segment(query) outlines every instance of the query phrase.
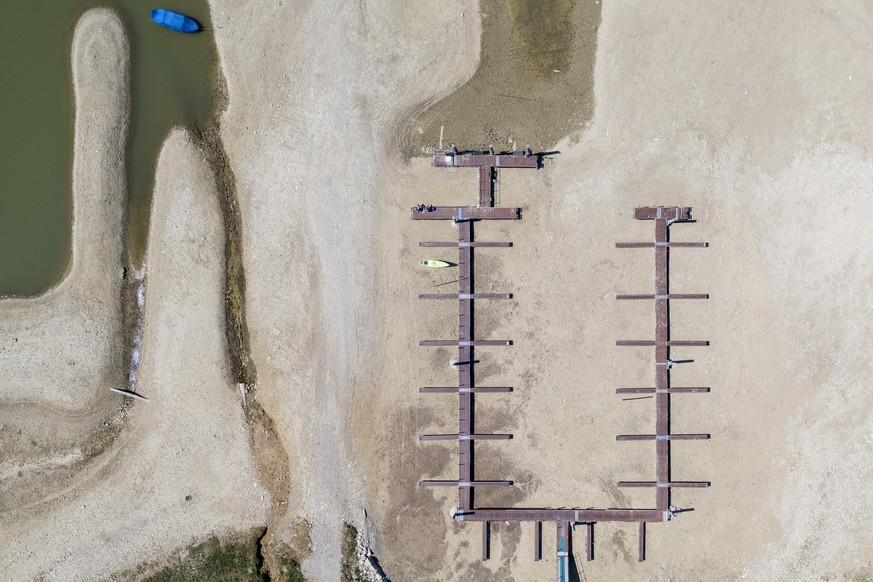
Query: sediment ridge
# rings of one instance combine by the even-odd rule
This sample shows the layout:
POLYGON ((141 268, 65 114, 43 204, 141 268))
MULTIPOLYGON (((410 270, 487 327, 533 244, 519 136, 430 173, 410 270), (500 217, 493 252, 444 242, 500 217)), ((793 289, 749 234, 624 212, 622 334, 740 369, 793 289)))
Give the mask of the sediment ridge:
POLYGON ((16 476, 5 480, 0 490, 0 509, 10 509, 35 502, 72 473, 78 472, 91 458, 105 450, 114 439, 126 408, 120 397, 111 395, 108 388, 123 384, 126 366, 123 352, 122 271, 124 253, 125 181, 124 151, 128 132, 129 98, 129 48, 121 21, 110 9, 95 9, 85 14, 78 23, 72 38, 71 67, 75 105, 72 190, 73 202, 72 251, 67 273, 56 286, 37 297, 0 299, 0 450, 5 451, 0 470, 16 476))

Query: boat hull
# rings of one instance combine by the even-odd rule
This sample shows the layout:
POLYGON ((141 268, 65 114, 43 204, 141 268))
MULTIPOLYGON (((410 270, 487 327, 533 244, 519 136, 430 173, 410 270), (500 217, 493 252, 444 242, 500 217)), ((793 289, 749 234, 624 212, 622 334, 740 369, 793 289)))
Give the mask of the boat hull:
POLYGON ((153 9, 150 14, 152 21, 158 24, 179 32, 195 32, 200 30, 200 25, 193 19, 182 14, 163 9, 153 9))
POLYGON ((451 266, 448 262, 437 260, 432 260, 427 259, 419 261, 421 265, 432 268, 443 268, 451 266))

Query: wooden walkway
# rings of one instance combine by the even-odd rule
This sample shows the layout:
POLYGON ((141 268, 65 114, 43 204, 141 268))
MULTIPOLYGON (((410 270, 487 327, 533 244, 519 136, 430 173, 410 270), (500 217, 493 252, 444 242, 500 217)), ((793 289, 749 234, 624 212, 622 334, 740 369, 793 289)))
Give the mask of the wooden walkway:
MULTIPOLYGON (((472 511, 475 487, 503 487, 513 485, 511 480, 475 480, 474 475, 474 440, 507 440, 513 437, 508 434, 477 434, 474 430, 474 395, 480 393, 511 392, 511 387, 475 387, 475 366, 474 347, 487 347, 512 346, 512 340, 474 339, 474 304, 476 300, 510 299, 511 293, 496 293, 477 294, 474 290, 474 248, 510 248, 511 242, 483 242, 474 240, 474 222, 482 220, 515 220, 520 218, 521 209, 494 207, 494 185, 497 175, 497 168, 520 168, 537 169, 540 165, 540 157, 519 152, 515 154, 441 154, 434 157, 435 167, 475 167, 479 169, 478 206, 427 207, 420 205, 412 209, 412 220, 451 220, 458 225, 458 242, 439 241, 421 242, 420 247, 458 248, 458 293, 420 294, 419 299, 449 299, 458 301, 458 339, 424 340, 418 344, 424 347, 458 347, 458 358, 453 364, 458 370, 458 387, 421 387, 421 393, 453 393, 458 395, 458 434, 423 435, 419 438, 422 442, 453 440, 458 442, 459 466, 458 480, 425 480, 419 484, 424 487, 436 487, 449 486, 458 488, 458 512, 463 513, 472 511)), ((487 556, 487 519, 483 528, 483 556, 487 556)))
POLYGON ((634 218, 640 220, 653 220, 655 224, 655 243, 617 243, 616 248, 653 248, 655 256, 655 293, 651 295, 617 295, 618 300, 653 300, 655 304, 655 340, 617 340, 616 346, 643 346, 655 348, 654 388, 631 389, 619 388, 616 393, 626 393, 632 390, 639 390, 655 394, 655 434, 639 435, 617 435, 617 441, 655 441, 656 455, 656 481, 622 481, 617 484, 621 487, 656 487, 656 508, 663 516, 663 521, 670 519, 670 505, 671 487, 708 487, 710 482, 677 482, 671 480, 671 441, 682 440, 706 440, 710 438, 710 434, 671 434, 670 421, 670 394, 709 392, 709 387, 670 388, 670 370, 673 364, 670 355, 670 347, 697 347, 708 346, 710 342, 703 340, 671 340, 669 321, 669 302, 676 299, 707 299, 707 294, 669 294, 669 248, 705 248, 707 243, 669 243, 669 228, 673 223, 691 221, 691 207, 643 207, 635 209, 634 218))
POLYGON ((655 294, 617 295, 618 300, 653 300, 656 312, 655 340, 617 340, 617 346, 656 348, 655 387, 626 387, 617 389, 618 394, 653 394, 655 398, 655 434, 617 435, 618 441, 655 441, 656 481, 622 481, 618 485, 624 487, 652 487, 656 489, 654 508, 627 509, 476 508, 474 498, 475 487, 508 487, 514 484, 509 479, 477 480, 474 468, 474 440, 510 440, 511 434, 481 434, 474 431, 474 394, 512 392, 512 387, 475 386, 475 347, 512 346, 512 340, 474 339, 474 301, 511 299, 512 293, 477 294, 474 289, 474 248, 512 247, 511 242, 481 242, 474 239, 474 221, 521 219, 521 209, 494 207, 494 185, 498 168, 541 168, 541 157, 523 151, 510 154, 474 153, 434 155, 434 167, 476 167, 479 171, 478 206, 414 207, 411 216, 412 220, 453 220, 458 226, 458 242, 420 242, 421 247, 458 247, 458 292, 422 294, 418 298, 426 300, 458 300, 458 340, 423 340, 419 345, 457 347, 458 386, 422 386, 419 392, 427 394, 441 393, 458 394, 458 434, 421 435, 420 441, 458 441, 458 480, 422 480, 421 487, 454 487, 458 489, 458 504, 454 520, 482 522, 482 560, 490 557, 490 521, 533 522, 535 529, 534 559, 541 559, 542 521, 553 521, 557 525, 559 577, 568 573, 568 560, 573 524, 586 524, 586 558, 594 557, 593 523, 607 521, 637 523, 639 528, 639 561, 645 559, 645 523, 669 521, 673 516, 670 504, 670 492, 672 487, 707 487, 709 482, 679 482, 671 480, 670 448, 672 440, 706 440, 709 434, 676 434, 670 432, 670 394, 710 392, 708 387, 670 387, 670 348, 707 346, 709 342, 701 340, 671 340, 669 330, 669 304, 671 300, 709 298, 706 294, 669 294, 668 249, 707 247, 706 243, 670 243, 669 225, 691 220, 691 208, 671 207, 642 207, 634 210, 635 219, 655 221, 655 242, 617 243, 616 248, 654 249, 656 271, 655 294))

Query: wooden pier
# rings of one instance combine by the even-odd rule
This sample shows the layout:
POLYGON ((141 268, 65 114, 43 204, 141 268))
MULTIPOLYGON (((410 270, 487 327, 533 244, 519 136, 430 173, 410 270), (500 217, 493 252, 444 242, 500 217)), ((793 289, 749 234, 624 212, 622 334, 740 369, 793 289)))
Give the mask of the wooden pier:
MULTIPOLYGON (((655 301, 655 340, 616 340, 616 346, 655 347, 655 387, 638 389, 655 395, 655 435, 619 435, 616 440, 625 441, 654 440, 656 449, 656 482, 618 482, 621 487, 656 487, 656 507, 666 522, 670 517, 670 493, 672 487, 708 487, 709 482, 675 482, 671 480, 671 465, 670 460, 671 440, 709 440, 710 434, 671 434, 670 419, 670 394, 683 393, 708 392, 709 388, 684 388, 670 389, 670 369, 673 363, 670 357, 670 347, 707 347, 710 342, 703 340, 671 340, 669 320, 669 302, 674 299, 708 299, 708 294, 692 294, 670 295, 669 290, 669 267, 668 254, 670 248, 706 248, 708 243, 670 243, 669 238, 669 229, 672 224, 691 221, 691 207, 641 207, 634 210, 634 218, 638 220, 653 220, 655 224, 655 242, 616 243, 617 248, 654 249, 655 259, 655 293, 651 295, 616 295, 617 300, 651 299, 655 301)), ((644 558, 644 540, 640 540, 640 560, 644 558)), ((636 389, 620 388, 616 393, 624 393, 636 389)), ((644 537, 645 529, 641 524, 640 535, 644 537)))
POLYGON ((673 517, 669 491, 674 487, 708 487, 710 482, 676 482, 670 478, 670 441, 675 440, 707 440, 708 434, 679 434, 670 432, 670 394, 709 393, 709 387, 671 387, 669 379, 671 366, 670 349, 676 347, 701 347, 710 345, 706 340, 671 340, 669 329, 669 301, 674 300, 707 299, 707 294, 670 294, 668 286, 668 249, 673 248, 703 248, 707 243, 670 243, 669 225, 691 220, 691 209, 679 207, 644 207, 635 209, 635 219, 655 221, 655 242, 617 243, 616 248, 653 249, 655 254, 656 280, 654 294, 618 295, 618 300, 650 300, 655 302, 656 317, 655 340, 617 340, 617 346, 656 348, 655 387, 618 387, 618 394, 654 394, 655 406, 655 434, 617 435, 617 441, 655 441, 655 481, 622 481, 618 485, 624 487, 652 487, 656 489, 654 508, 476 508, 474 494, 476 487, 512 487, 513 480, 478 480, 474 468, 474 440, 511 440, 511 434, 477 434, 474 430, 474 394, 512 392, 512 387, 476 386, 474 348, 512 346, 512 340, 476 339, 474 331, 474 301, 512 299, 512 293, 477 294, 474 289, 474 248, 511 248, 511 242, 484 242, 474 240, 474 222, 482 220, 516 220, 521 218, 521 209, 494 207, 494 186, 498 169, 509 168, 539 169, 542 165, 542 156, 527 151, 504 154, 448 152, 434 155, 434 166, 479 168, 478 204, 474 206, 417 206, 412 209, 412 220, 452 220, 458 227, 458 242, 420 242, 421 247, 458 249, 458 293, 419 294, 421 300, 458 300, 458 339, 423 340, 419 346, 457 347, 459 357, 452 364, 458 369, 458 386, 431 386, 418 388, 422 394, 458 394, 458 434, 421 435, 420 441, 458 441, 458 480, 422 480, 421 487, 455 487, 458 491, 457 511, 452 518, 458 521, 482 522, 482 560, 490 557, 490 522, 501 521, 532 522, 534 529, 534 560, 540 559, 542 550, 542 521, 555 522, 557 530, 559 580, 568 575, 572 528, 576 524, 586 524, 586 559, 594 558, 594 523, 607 521, 637 523, 639 534, 639 561, 645 560, 645 523, 667 521, 673 517))
POLYGON ((526 152, 506 154, 489 154, 439 154, 434 157, 434 167, 476 167, 479 171, 478 206, 418 206, 413 208, 411 218, 415 220, 451 220, 458 225, 458 242, 429 241, 418 243, 422 247, 458 248, 458 293, 420 294, 419 299, 430 300, 448 299, 458 301, 458 339, 424 340, 418 343, 423 347, 457 347, 459 356, 454 364, 458 371, 458 387, 420 387, 421 393, 453 393, 458 395, 458 433, 449 435, 422 435, 421 441, 455 440, 458 444, 459 456, 459 475, 457 481, 421 481, 422 486, 458 486, 458 512, 465 513, 473 510, 474 489, 478 486, 510 486, 512 481, 486 481, 474 479, 474 440, 509 440, 513 435, 487 435, 474 433, 474 394, 510 392, 512 387, 475 387, 475 347, 511 347, 512 340, 474 339, 474 306, 476 300, 511 299, 512 293, 496 293, 478 294, 474 292, 474 248, 510 248, 513 243, 474 241, 474 222, 482 220, 515 220, 521 217, 521 208, 494 207, 494 187, 498 168, 519 168, 538 169, 542 163, 540 157, 526 152))

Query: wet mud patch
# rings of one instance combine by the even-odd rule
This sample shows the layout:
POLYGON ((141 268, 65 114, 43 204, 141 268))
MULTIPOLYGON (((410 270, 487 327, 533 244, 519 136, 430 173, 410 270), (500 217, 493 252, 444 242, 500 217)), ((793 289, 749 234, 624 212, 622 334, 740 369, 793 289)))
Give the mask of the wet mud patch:
POLYGON ((618 530, 613 532, 608 546, 610 549, 612 561, 615 562, 622 561, 631 565, 634 561, 632 557, 629 548, 632 542, 628 540, 628 533, 622 530, 618 530))
MULTIPOLYGON (((513 582, 517 579, 512 576, 512 562, 517 553, 521 535, 521 524, 517 522, 490 522, 490 533, 492 542, 491 555, 492 560, 499 556, 499 566, 496 571, 492 571, 487 563, 479 561, 465 563, 464 559, 469 557, 470 552, 479 551, 468 547, 462 548, 455 557, 458 562, 456 569, 458 580, 473 580, 487 582, 513 582)), ((463 527, 474 527, 473 524, 468 524, 463 527)))
POLYGON ((529 471, 516 465, 511 459, 512 453, 504 449, 513 446, 512 441, 484 441, 475 446, 475 479, 490 480, 509 479, 513 481, 513 487, 476 488, 474 504, 478 508, 487 507, 500 508, 523 507, 526 500, 540 488, 541 479, 529 471))
POLYGON ((429 360, 432 367, 437 368, 443 367, 456 356, 446 348, 441 347, 432 351, 429 360))
POLYGON ((456 464, 456 447, 446 446, 441 443, 418 443, 416 435, 422 432, 421 427, 431 425, 439 420, 432 409, 421 406, 399 408, 385 425, 388 429, 373 452, 378 456, 388 460, 383 476, 388 483, 388 496, 382 499, 390 505, 381 511, 385 516, 379 529, 380 545, 391 550, 379 558, 384 568, 394 579, 403 580, 425 579, 439 570, 448 549, 445 535, 449 519, 444 504, 445 496, 457 496, 456 489, 428 489, 417 486, 420 479, 437 479, 450 478, 456 464), (434 540, 422 547, 420 539, 434 540))
POLYGON ((40 503, 61 489, 70 485, 71 478, 90 466, 96 459, 108 451, 117 440, 134 405, 132 401, 122 398, 101 398, 95 409, 96 414, 90 417, 80 418, 38 407, 43 421, 32 424, 26 420, 20 424, 9 421, 9 416, 0 416, 0 450, 3 454, 0 458, 0 513, 40 503))
POLYGON ((455 143, 463 148, 484 149, 493 144, 498 149, 516 149, 528 144, 538 150, 548 150, 564 137, 584 128, 593 115, 593 77, 597 32, 601 16, 601 3, 591 0, 555 0, 548 2, 533 0, 481 0, 480 9, 482 28, 479 66, 472 77, 448 96, 436 102, 425 102, 400 124, 398 140, 404 157, 422 156, 455 143))
MULTIPOLYGON (((476 385, 484 386, 495 381, 499 385, 504 385, 505 379, 500 379, 506 375, 508 365, 505 353, 501 354, 500 350, 512 349, 510 348, 481 348, 474 352, 474 359, 479 361, 475 368, 475 379, 476 385)), ((477 323, 475 327, 475 335, 484 339, 492 339, 489 335, 491 328, 487 325, 481 325, 477 323)), ((508 385, 515 385, 510 378, 508 385)), ((506 338, 494 338, 497 339, 508 339, 506 338)))
POLYGON ((607 492, 611 500, 608 506, 623 508, 634 507, 630 497, 620 489, 619 489, 614 480, 600 477, 602 478, 598 478, 599 485, 601 490, 607 492))
MULTIPOLYGON (((288 456, 272 418, 254 397, 244 408, 255 461, 256 471, 260 482, 269 491, 272 501, 270 521, 257 540, 260 559, 259 571, 268 573, 289 572, 298 571, 300 562, 311 552, 311 543, 309 535, 310 524, 302 520, 296 521, 285 531, 277 531, 277 526, 287 513, 291 482, 288 456)), ((250 394, 257 395, 253 389, 250 394)))
POLYGON ((476 432, 489 433, 512 433, 518 430, 519 424, 519 420, 522 414, 520 406, 510 398, 506 398, 501 401, 492 400, 487 407, 479 406, 476 411, 476 432))

